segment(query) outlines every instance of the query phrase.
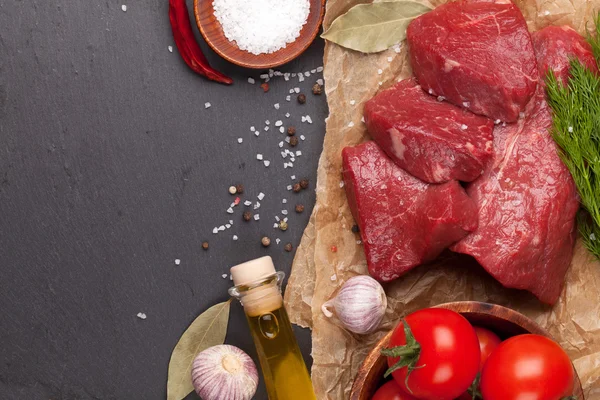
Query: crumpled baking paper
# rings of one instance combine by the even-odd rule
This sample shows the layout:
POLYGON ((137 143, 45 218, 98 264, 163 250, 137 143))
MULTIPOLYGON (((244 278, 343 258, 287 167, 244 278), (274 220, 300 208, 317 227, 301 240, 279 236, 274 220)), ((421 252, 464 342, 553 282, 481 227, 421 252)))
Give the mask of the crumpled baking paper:
MULTIPOLYGON (((355 374, 370 348, 387 332, 394 327, 400 317, 418 309, 450 301, 475 300, 499 304, 515 309, 530 317, 547 330, 565 349, 573 361, 581 380, 587 400, 600 399, 600 263, 589 254, 579 240, 562 295, 554 307, 543 305, 529 293, 504 288, 492 278, 471 258, 446 252, 436 262, 418 267, 399 279, 385 286, 389 304, 382 325, 376 333, 365 336, 354 335, 340 328, 335 321, 324 317, 320 306, 334 296, 339 287, 351 276, 367 273, 366 261, 359 236, 350 230, 354 222, 347 203, 341 176, 341 149, 369 139, 361 119, 363 104, 381 90, 411 75, 405 45, 375 54, 364 54, 344 49, 332 43, 326 43, 324 59, 324 74, 330 115, 327 121, 323 152, 319 161, 316 205, 297 252, 285 295, 286 306, 293 323, 312 328, 313 384, 318 399, 340 400, 348 398, 355 374)), ((600 9, 600 0, 563 0, 553 1, 520 0, 515 3, 520 7, 532 32, 549 25, 569 25, 584 34, 588 20, 591 28, 594 13, 600 9)), ((335 18, 363 0, 328 0, 324 28, 328 27, 335 18)), ((430 5, 437 6, 444 1, 431 1, 430 5)))

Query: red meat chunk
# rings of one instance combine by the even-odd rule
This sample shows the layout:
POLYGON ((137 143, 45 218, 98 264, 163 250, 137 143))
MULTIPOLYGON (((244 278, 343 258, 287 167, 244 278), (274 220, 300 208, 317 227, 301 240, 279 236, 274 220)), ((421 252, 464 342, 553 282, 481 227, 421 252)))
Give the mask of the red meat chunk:
POLYGON ((430 183, 443 183, 451 180, 472 181, 481 175, 492 155, 492 139, 493 122, 487 118, 479 116, 444 101, 439 101, 424 92, 413 78, 401 81, 393 87, 379 93, 365 105, 364 114, 367 130, 377 143, 397 165, 417 178, 430 183))
POLYGON ((345 188, 352 213, 360 229, 370 274, 379 281, 390 281, 397 278, 414 267, 437 257, 445 248, 462 238, 477 227, 477 212, 474 204, 457 181, 453 181, 439 185, 427 184, 412 176, 393 163, 374 142, 368 142, 357 146, 344 148, 342 152, 345 188))
MULTIPOLYGON (((556 145, 549 132, 552 124, 551 111, 545 100, 544 87, 540 85, 534 98, 527 107, 526 116, 516 124, 495 128, 494 133, 494 159, 483 176, 471 184, 467 190, 479 208, 479 226, 477 230, 455 245, 451 250, 472 255, 492 275, 504 285, 508 287, 528 290, 545 303, 554 304, 560 295, 566 273, 571 262, 576 232, 575 216, 579 206, 579 200, 574 182, 568 170, 559 158, 556 145)), ((552 68, 563 81, 568 77, 569 57, 578 57, 586 66, 591 64, 591 54, 582 37, 570 29, 558 28, 547 28, 534 35, 539 66, 544 70, 552 68)))
POLYGON ((582 64, 594 71, 598 72, 598 67, 590 45, 585 39, 569 26, 550 26, 532 34, 534 48, 538 58, 538 64, 539 74, 541 78, 545 78, 548 70, 552 69, 555 75, 560 82, 566 83, 569 76, 570 63, 569 59, 574 57, 580 60, 582 64))
POLYGON ((477 113, 506 122, 515 122, 535 92, 538 79, 537 67, 531 39, 525 20, 519 9, 509 0, 484 1, 470 0, 460 0, 441 5, 411 22, 406 31, 413 71, 420 85, 431 94, 444 96, 448 101, 477 113))

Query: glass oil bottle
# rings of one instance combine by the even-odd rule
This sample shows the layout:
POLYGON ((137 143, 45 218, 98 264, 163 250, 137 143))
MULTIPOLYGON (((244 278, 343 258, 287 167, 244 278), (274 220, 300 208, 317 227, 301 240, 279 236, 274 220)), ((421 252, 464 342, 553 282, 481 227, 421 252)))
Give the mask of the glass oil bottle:
POLYGON ((242 303, 257 351, 268 394, 270 400, 316 400, 307 368, 302 356, 295 337, 286 311, 284 307, 281 292, 281 284, 285 274, 281 272, 276 272, 271 257, 266 256, 231 268, 231 273, 235 286, 229 289, 230 295, 237 298, 242 303))

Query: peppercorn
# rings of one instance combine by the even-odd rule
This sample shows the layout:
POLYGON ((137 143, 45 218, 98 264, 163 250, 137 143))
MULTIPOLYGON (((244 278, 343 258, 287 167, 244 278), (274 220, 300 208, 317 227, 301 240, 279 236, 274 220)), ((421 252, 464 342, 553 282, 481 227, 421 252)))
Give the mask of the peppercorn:
POLYGON ((306 96, 304 94, 300 93, 297 97, 297 99, 298 103, 303 104, 305 104, 306 100, 306 96))
POLYGON ((286 231, 288 229, 288 225, 286 221, 282 220, 279 223, 279 229, 283 231, 286 231))
POLYGON ((209 243, 206 241, 202 243, 202 247, 204 250, 208 250, 209 246, 209 243))
POLYGON ((358 224, 357 226, 356 224, 352 226, 352 232, 355 233, 359 233, 360 230, 358 224))
POLYGON ((292 126, 289 126, 287 130, 287 134, 290 136, 294 136, 296 132, 296 128, 292 126))
POLYGON ((302 189, 300 184, 299 183, 295 183, 293 186, 293 191, 296 193, 300 192, 302 189))
POLYGON ((270 246, 271 240, 270 242, 270 238, 265 236, 265 237, 262 238, 261 241, 263 247, 267 247, 270 246))
POLYGON ((293 147, 297 146, 299 142, 297 137, 295 136, 294 136, 290 137, 290 139, 289 144, 293 147))
POLYGON ((237 193, 236 188, 235 186, 230 186, 228 190, 231 195, 235 195, 237 193))
POLYGON ((269 87, 268 83, 264 82, 266 83, 262 83, 260 86, 263 90, 265 93, 269 91, 269 87))
POLYGON ((246 221, 250 221, 252 218, 252 213, 249 211, 245 211, 243 214, 243 219, 246 221))
POLYGON ((312 91, 314 95, 321 95, 322 93, 322 86, 317 83, 312 87, 312 91))
POLYGON ((287 243, 284 247, 284 250, 287 252, 291 252, 293 249, 293 247, 291 243, 287 243))
POLYGON ((295 211, 298 213, 302 213, 304 210, 304 205, 300 204, 297 204, 295 207, 295 211))
POLYGON ((242 194, 244 191, 244 186, 241 184, 237 184, 236 187, 236 191, 238 194, 242 194))
POLYGON ((306 179, 299 180, 301 181, 299 182, 302 189, 307 189, 309 185, 309 183, 308 179, 304 178, 306 179))

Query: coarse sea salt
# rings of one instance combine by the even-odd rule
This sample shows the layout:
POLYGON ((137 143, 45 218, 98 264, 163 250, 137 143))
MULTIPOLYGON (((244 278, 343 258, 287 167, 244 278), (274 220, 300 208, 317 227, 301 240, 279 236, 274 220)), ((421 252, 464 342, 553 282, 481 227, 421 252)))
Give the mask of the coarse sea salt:
POLYGON ((306 22, 310 11, 310 0, 256 0, 252 1, 230 0, 213 0, 214 13, 221 26, 226 37, 231 41, 235 41, 239 48, 254 54, 272 53, 295 41, 306 22))

